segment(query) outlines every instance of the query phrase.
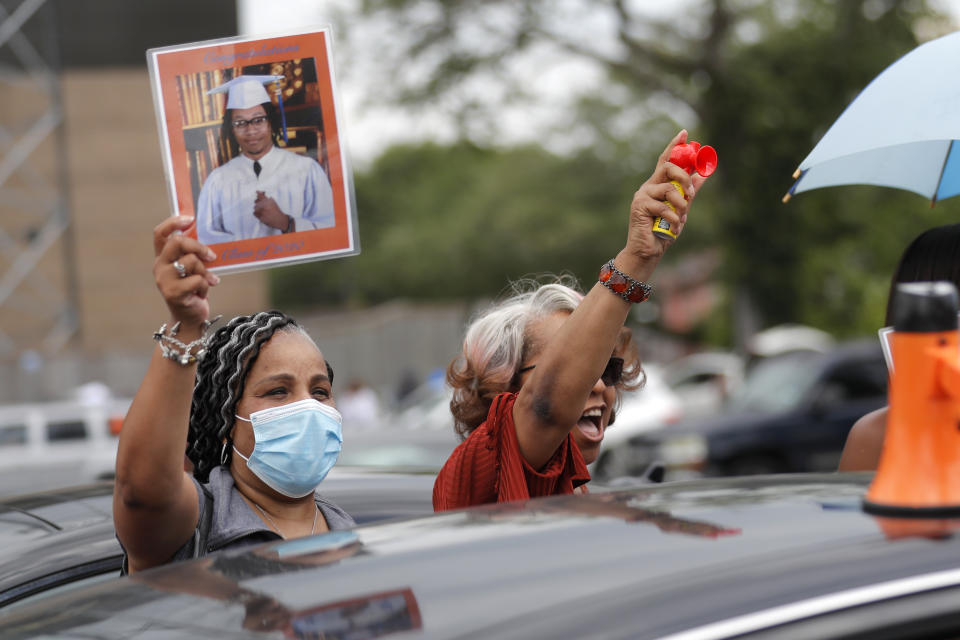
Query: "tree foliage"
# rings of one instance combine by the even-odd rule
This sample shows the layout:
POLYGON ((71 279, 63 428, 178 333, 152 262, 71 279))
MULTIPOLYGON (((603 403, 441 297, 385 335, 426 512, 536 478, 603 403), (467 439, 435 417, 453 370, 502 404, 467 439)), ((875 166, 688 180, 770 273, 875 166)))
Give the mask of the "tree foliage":
MULTIPOLYGON (((654 18, 641 12, 642 3, 608 0, 554 2, 543 0, 365 0, 365 13, 393 24, 396 38, 384 44, 383 58, 405 62, 383 68, 389 76, 377 96, 401 107, 450 104, 458 113, 466 142, 447 148, 432 146, 391 150, 356 180, 364 255, 355 262, 327 266, 319 295, 368 301, 398 294, 431 297, 490 294, 521 272, 572 270, 584 279, 622 243, 622 210, 663 146, 680 125, 690 129, 691 137, 718 148, 721 166, 697 202, 694 219, 673 253, 715 247, 724 255, 722 276, 730 291, 747 295, 765 325, 787 321, 812 323, 842 335, 872 331, 882 316, 889 276, 902 249, 921 228, 953 220, 959 204, 949 200, 932 209, 916 195, 874 187, 844 187, 804 193, 785 205, 779 200, 792 183, 793 170, 849 102, 877 73, 918 44, 918 31, 946 23, 921 0, 795 1, 718 0, 684 3, 685 14, 654 18), (505 102, 538 99, 508 71, 512 61, 532 57, 541 61, 562 53, 590 63, 603 73, 600 84, 585 84, 563 130, 542 130, 543 142, 567 141, 568 158, 533 148, 494 150, 496 122, 505 102), (483 93, 495 94, 500 102, 483 103, 483 93), (486 91, 495 82, 509 90, 486 91)), ((282 279, 291 282, 316 269, 306 266, 282 279)))
POLYGON ((392 148, 356 178, 357 206, 360 213, 361 255, 355 258, 293 267, 275 272, 274 293, 283 304, 373 303, 398 297, 433 300, 497 295, 508 281, 545 272, 571 272, 582 278, 595 276, 599 266, 619 249, 626 223, 625 211, 634 187, 625 177, 590 155, 564 158, 534 147, 496 150, 465 143, 450 146, 428 145, 392 148))
POLYGON ((808 9, 796 23, 778 26, 768 17, 767 36, 755 43, 736 47, 728 54, 727 71, 704 91, 703 102, 712 108, 701 110, 702 126, 723 154, 723 178, 714 186, 728 204, 717 211, 723 220, 718 240, 725 249, 728 281, 746 288, 768 322, 804 321, 845 334, 870 331, 882 316, 889 276, 901 250, 920 228, 948 220, 943 209, 956 208, 956 203, 931 213, 927 202, 910 193, 872 187, 845 187, 802 194, 785 205, 779 199, 793 181, 786 179, 857 92, 888 64, 917 44, 910 24, 918 17, 903 12, 912 3, 899 3, 871 21, 864 16, 862 2, 807 3, 808 9))

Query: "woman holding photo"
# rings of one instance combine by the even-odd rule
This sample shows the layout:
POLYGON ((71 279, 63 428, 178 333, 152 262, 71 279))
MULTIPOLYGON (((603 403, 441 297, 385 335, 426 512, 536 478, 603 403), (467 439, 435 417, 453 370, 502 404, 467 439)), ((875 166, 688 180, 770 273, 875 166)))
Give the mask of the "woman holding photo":
POLYGON ((171 315, 154 335, 157 345, 146 374, 125 419, 118 448, 113 512, 117 535, 125 551, 124 571, 135 572, 176 560, 202 556, 212 551, 352 527, 352 517, 314 491, 337 460, 342 440, 340 418, 332 394, 333 371, 314 341, 292 318, 274 311, 236 317, 211 334, 209 289, 220 281, 205 265, 215 259, 213 251, 182 232, 194 223, 192 217, 178 216, 166 220, 154 229, 154 279, 171 315), (184 471, 184 445, 193 472, 184 471))

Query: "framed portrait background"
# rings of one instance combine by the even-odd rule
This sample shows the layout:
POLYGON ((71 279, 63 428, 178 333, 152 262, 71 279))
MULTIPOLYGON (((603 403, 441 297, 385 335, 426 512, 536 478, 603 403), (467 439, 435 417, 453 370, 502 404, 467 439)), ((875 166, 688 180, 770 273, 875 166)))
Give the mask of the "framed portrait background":
POLYGON ((197 222, 186 232, 208 244, 219 255, 211 270, 226 273, 358 254, 359 248, 353 181, 339 122, 330 30, 324 27, 306 31, 248 38, 240 37, 150 49, 147 55, 172 215, 193 215, 197 222), (270 142, 258 149, 244 137, 256 127, 262 139, 270 135, 270 142), (268 198, 268 207, 257 204, 268 198))

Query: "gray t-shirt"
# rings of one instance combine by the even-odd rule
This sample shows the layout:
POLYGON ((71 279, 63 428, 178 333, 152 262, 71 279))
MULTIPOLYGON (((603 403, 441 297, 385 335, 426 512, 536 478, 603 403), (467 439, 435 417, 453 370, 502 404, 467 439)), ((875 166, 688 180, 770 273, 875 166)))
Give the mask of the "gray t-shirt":
MULTIPOLYGON (((198 524, 192 536, 171 558, 170 562, 185 560, 202 556, 224 549, 234 549, 282 539, 280 535, 268 527, 259 516, 243 499, 236 487, 228 469, 218 466, 211 471, 207 483, 201 483, 194 478, 198 496, 198 524)), ((356 526, 353 518, 336 505, 316 492, 313 497, 321 513, 331 531, 348 529, 356 526)), ((124 553, 123 574, 127 574, 127 559, 124 553)))

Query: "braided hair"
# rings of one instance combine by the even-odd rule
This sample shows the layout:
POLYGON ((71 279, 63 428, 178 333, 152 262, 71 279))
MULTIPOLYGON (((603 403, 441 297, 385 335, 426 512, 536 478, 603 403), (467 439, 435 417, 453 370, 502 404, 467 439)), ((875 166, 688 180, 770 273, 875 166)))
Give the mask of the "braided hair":
MULTIPOLYGON (((232 441, 229 434, 235 422, 236 406, 242 396, 247 376, 258 358, 261 349, 278 331, 299 332, 308 337, 306 331, 293 319, 280 311, 266 311, 247 316, 237 316, 212 335, 206 348, 207 353, 198 365, 190 415, 186 452, 194 467, 194 475, 200 482, 207 482, 211 469, 222 464, 229 467, 232 456, 232 441)), ((333 380, 333 370, 327 362, 327 371, 331 384, 333 380)))

